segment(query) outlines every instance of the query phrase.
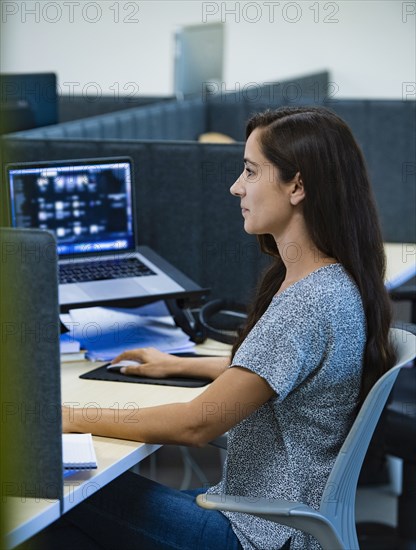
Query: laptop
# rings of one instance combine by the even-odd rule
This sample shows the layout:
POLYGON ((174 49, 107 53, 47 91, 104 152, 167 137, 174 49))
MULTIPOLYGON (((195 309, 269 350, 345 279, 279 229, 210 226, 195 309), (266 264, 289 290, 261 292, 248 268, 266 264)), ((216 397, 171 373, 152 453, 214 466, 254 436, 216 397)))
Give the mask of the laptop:
POLYGON ((146 247, 138 247, 133 203, 133 168, 131 159, 123 157, 12 164, 6 166, 10 203, 11 225, 17 228, 37 228, 52 232, 56 237, 59 262, 59 302, 61 306, 75 305, 79 306, 144 297, 161 297, 184 292, 183 280, 193 290, 200 288, 146 247))

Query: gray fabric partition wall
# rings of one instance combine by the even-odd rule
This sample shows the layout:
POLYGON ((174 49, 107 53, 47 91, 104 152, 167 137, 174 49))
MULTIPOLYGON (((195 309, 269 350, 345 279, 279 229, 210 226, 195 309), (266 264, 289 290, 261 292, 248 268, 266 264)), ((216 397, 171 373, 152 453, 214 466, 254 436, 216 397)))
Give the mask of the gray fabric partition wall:
POLYGON ((416 101, 352 100, 339 100, 326 104, 349 124, 358 142, 363 150, 381 218, 384 240, 395 242, 416 242, 416 101))
POLYGON ((206 131, 206 113, 205 104, 200 100, 188 100, 183 102, 169 101, 124 110, 43 127, 12 134, 16 137, 24 137, 30 139, 88 138, 95 139, 133 139, 196 140, 200 134, 206 131))
POLYGON ((254 112, 258 112, 271 108, 275 108, 286 105, 304 105, 321 104, 324 100, 333 96, 337 89, 336 84, 329 81, 329 72, 324 71, 302 77, 262 84, 251 82, 244 85, 236 83, 234 92, 222 93, 212 96, 207 103, 207 131, 224 133, 239 141, 243 141, 245 137, 245 124, 247 120, 254 112))
MULTIPOLYGON (((395 242, 416 242, 416 219, 415 210, 416 198, 415 171, 416 161, 415 155, 416 147, 416 101, 352 100, 326 100, 322 104, 335 112, 348 123, 364 154, 381 218, 384 240, 395 242)), ((245 124, 251 113, 278 107, 275 103, 262 100, 258 102, 248 101, 241 95, 210 103, 208 119, 211 125, 210 130, 225 133, 236 139, 243 140, 245 124)), ((279 105, 293 106, 302 104, 314 105, 314 98, 306 99, 300 103, 287 101, 279 105)))
MULTIPOLYGON (((90 116, 96 113, 95 102, 90 101, 92 105, 91 114, 87 118, 79 117, 72 110, 72 117, 81 119, 23 132, 16 133, 16 137, 23 137, 39 139, 73 137, 73 138, 132 139, 196 140, 200 134, 209 131, 216 121, 211 121, 209 106, 212 100, 215 105, 225 100, 227 104, 240 103, 241 98, 250 102, 268 101, 277 104, 288 101, 302 101, 306 97, 314 97, 317 102, 328 96, 330 90, 329 73, 325 71, 279 82, 261 83, 248 83, 242 87, 237 82, 235 88, 241 90, 235 93, 219 88, 215 95, 182 101, 172 100, 129 109, 96 116, 90 116)), ((238 119, 240 125, 244 124, 246 111, 238 119)), ((120 104, 125 104, 126 98, 120 104)))
POLYGON ((246 122, 252 113, 279 106, 310 105, 322 104, 333 110, 346 120, 363 150, 367 163, 381 217, 384 239, 395 242, 416 241, 416 223, 414 209, 416 198, 415 169, 416 101, 350 100, 337 99, 336 83, 330 82, 328 72, 322 72, 299 78, 267 84, 248 83, 234 93, 220 93, 212 97, 190 100, 181 102, 169 101, 18 133, 14 134, 14 138, 31 139, 30 147, 39 150, 33 139, 45 139, 84 138, 94 140, 164 140, 196 140, 200 134, 213 131, 226 134, 238 141, 244 141, 246 122))
POLYGON ((91 97, 87 95, 63 94, 58 95, 58 118, 60 123, 72 121, 78 119, 101 115, 116 111, 134 108, 176 99, 172 96, 137 96, 133 94, 129 96, 124 96, 116 94, 112 95, 103 95, 96 97, 91 97))
POLYGON ((7 504, 9 496, 28 497, 42 499, 63 499, 63 482, 60 373, 59 320, 56 241, 48 232, 0 228, 0 244, 1 252, 0 309, 2 336, 1 351, 1 401, 2 409, 1 432, 1 483, 3 504, 7 504))

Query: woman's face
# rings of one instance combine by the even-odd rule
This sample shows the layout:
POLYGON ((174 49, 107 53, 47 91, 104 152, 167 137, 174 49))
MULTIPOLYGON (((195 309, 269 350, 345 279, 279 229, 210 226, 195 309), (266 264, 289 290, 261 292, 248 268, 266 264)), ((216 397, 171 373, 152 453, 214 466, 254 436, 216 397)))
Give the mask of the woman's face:
POLYGON ((233 195, 239 197, 244 221, 244 230, 250 234, 272 234, 277 242, 285 233, 294 214, 293 195, 293 183, 282 183, 278 169, 265 158, 260 148, 259 137, 261 130, 256 128, 250 135, 246 143, 244 159, 244 170, 235 183, 231 186, 230 191, 233 195))

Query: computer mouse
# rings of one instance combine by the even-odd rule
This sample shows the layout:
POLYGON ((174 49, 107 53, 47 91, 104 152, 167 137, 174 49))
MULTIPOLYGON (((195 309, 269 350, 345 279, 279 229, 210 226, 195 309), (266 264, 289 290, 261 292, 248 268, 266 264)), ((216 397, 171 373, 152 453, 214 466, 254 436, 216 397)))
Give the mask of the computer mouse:
POLYGON ((113 364, 108 364, 106 367, 107 370, 114 372, 120 372, 120 369, 124 367, 135 366, 139 366, 141 362, 129 360, 122 360, 118 362, 113 364))

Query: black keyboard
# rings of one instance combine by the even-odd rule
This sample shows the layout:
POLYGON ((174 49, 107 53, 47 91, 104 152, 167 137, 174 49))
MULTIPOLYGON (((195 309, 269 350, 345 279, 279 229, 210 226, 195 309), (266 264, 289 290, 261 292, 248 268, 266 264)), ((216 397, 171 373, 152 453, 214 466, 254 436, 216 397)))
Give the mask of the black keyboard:
POLYGON ((59 266, 59 282, 62 284, 114 279, 132 277, 155 275, 153 271, 136 258, 124 258, 117 260, 107 260, 103 261, 71 263, 63 264, 59 266))

